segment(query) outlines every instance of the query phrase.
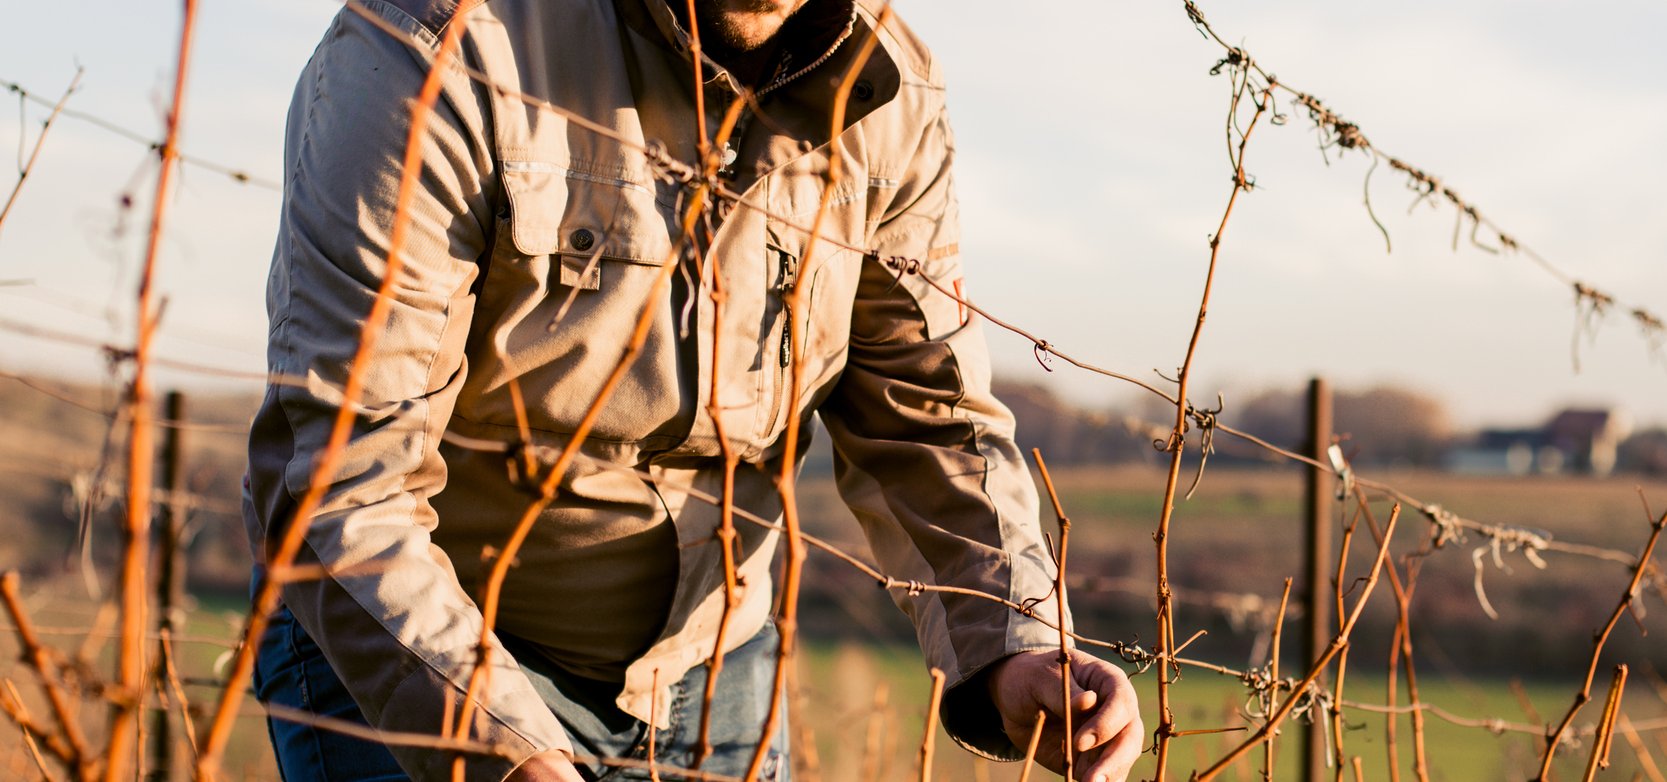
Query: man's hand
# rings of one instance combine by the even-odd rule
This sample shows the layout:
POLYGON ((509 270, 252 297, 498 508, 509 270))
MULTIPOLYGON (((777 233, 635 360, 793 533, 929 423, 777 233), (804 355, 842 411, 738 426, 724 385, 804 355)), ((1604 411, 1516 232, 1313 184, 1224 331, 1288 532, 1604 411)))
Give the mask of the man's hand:
MULTIPOLYGON (((1138 712, 1136 694, 1125 673, 1117 666, 1075 649, 1070 651, 1072 739, 1075 778, 1087 782, 1124 782, 1140 752, 1146 732, 1138 712)), ((996 664, 987 680, 988 691, 1002 719, 1004 731, 1017 746, 1027 747, 1039 712, 1048 712, 1035 760, 1057 772, 1063 770, 1063 730, 1059 654, 1058 650, 1038 650, 1015 654, 996 664)))
POLYGON ((557 750, 552 750, 534 756, 521 763, 503 782, 584 782, 583 778, 576 769, 567 753, 557 750))

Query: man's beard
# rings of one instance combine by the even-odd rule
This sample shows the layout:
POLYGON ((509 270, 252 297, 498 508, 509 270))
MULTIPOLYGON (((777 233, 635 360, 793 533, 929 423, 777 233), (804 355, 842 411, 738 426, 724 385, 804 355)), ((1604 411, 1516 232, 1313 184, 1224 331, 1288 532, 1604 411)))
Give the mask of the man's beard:
MULTIPOLYGON (((778 11, 781 4, 774 0, 696 0, 695 5, 702 35, 710 34, 716 36, 717 47, 740 53, 752 52, 769 43, 775 30, 770 30, 768 34, 761 34, 757 27, 740 24, 730 15, 739 12, 766 14, 778 11)), ((680 0, 671 0, 671 2, 681 4, 680 0)))

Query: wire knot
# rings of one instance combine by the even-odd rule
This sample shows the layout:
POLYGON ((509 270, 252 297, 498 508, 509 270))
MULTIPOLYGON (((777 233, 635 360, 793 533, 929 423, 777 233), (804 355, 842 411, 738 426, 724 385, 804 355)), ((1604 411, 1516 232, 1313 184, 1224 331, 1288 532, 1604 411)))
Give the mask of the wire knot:
POLYGON ((1038 340, 1033 345, 1033 354, 1041 367, 1048 372, 1054 371, 1051 365, 1052 352, 1050 343, 1045 340, 1038 340))
POLYGON ((900 276, 905 274, 914 275, 920 272, 921 263, 920 259, 894 255, 884 259, 883 263, 889 268, 897 272, 900 276))
MULTIPOLYGON (((1225 407, 1224 394, 1218 393, 1218 407, 1211 409, 1200 409, 1188 402, 1186 406, 1185 417, 1196 423, 1200 432, 1200 461, 1193 482, 1182 499, 1190 500, 1201 482, 1208 459, 1214 453, 1214 436, 1219 423, 1218 417, 1225 407)), ((1185 427, 1182 434, 1178 448, 1184 448, 1185 427)))
POLYGON ((644 145, 643 153, 652 171, 656 177, 670 184, 690 186, 698 177, 694 168, 670 155, 664 143, 658 140, 650 140, 644 145))
POLYGON ((1250 63, 1250 57, 1243 49, 1229 46, 1227 54, 1213 66, 1209 72, 1211 76, 1220 75, 1224 69, 1231 71, 1246 66, 1250 63))
POLYGON ((1431 503, 1419 508, 1434 526, 1432 538, 1433 546, 1438 549, 1451 542, 1462 543, 1465 539, 1463 530, 1456 515, 1437 504, 1431 503))

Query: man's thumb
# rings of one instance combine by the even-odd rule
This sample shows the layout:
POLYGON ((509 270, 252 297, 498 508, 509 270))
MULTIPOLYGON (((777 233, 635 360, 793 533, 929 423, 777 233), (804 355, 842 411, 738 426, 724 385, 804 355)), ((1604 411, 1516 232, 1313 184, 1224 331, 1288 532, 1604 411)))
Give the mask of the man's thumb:
MULTIPOLYGON (((1072 676, 1069 681, 1070 693, 1070 701, 1072 712, 1077 713, 1091 709, 1098 703, 1098 694, 1093 691, 1084 689, 1072 676)), ((1061 707, 1061 699, 1063 692, 1058 679, 1054 679, 1043 685, 1052 690, 1040 699, 1055 716, 1064 716, 1061 707)))

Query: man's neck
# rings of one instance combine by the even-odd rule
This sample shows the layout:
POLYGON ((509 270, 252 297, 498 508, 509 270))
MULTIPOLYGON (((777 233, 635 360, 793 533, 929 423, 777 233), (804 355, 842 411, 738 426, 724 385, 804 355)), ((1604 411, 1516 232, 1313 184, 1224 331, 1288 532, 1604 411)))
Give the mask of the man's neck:
MULTIPOLYGON (((770 27, 766 36, 757 28, 738 21, 734 14, 725 15, 720 11, 725 5, 739 3, 745 0, 695 0, 698 30, 704 54, 730 72, 739 83, 755 89, 763 87, 774 75, 779 64, 786 60, 795 65, 807 64, 821 57, 839 37, 851 15, 851 0, 801 0, 778 27, 770 27)), ((666 2, 678 22, 686 30, 690 29, 687 0, 649 0, 666 2)))

